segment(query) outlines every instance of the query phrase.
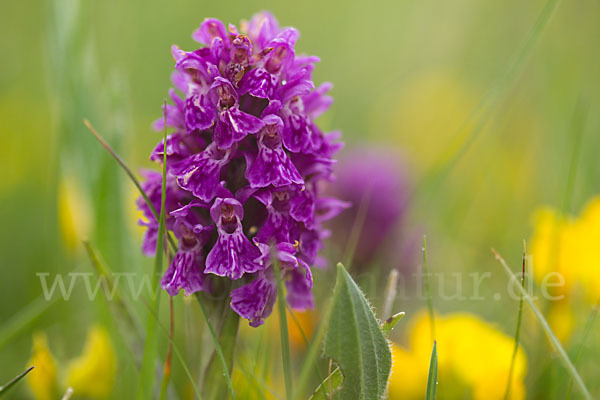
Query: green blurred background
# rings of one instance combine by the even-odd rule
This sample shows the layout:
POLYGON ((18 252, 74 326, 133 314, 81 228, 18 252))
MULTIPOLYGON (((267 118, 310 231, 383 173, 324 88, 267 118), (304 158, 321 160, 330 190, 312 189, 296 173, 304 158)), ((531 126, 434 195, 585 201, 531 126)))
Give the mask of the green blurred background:
MULTIPOLYGON (((544 203, 574 213, 599 190, 600 106, 600 2, 589 0, 559 2, 543 26, 545 1, 435 1, 325 1, 280 2, 132 1, 25 0, 4 3, 0 19, 0 127, 2 143, 0 198, 0 249, 4 274, 0 284, 0 382, 18 374, 30 356, 32 331, 46 330, 57 358, 68 359, 79 353, 88 327, 96 321, 118 332, 104 301, 88 302, 81 287, 74 290, 76 302, 36 303, 42 291, 37 272, 92 271, 79 240, 88 237, 115 271, 150 271, 152 263, 139 252, 140 230, 136 227, 135 194, 129 181, 81 123, 86 117, 134 169, 150 166, 148 155, 161 136, 149 128, 166 96, 173 63, 169 47, 174 43, 187 50, 194 48, 191 33, 207 15, 235 24, 262 9, 271 10, 283 26, 294 26, 302 33, 296 49, 321 57, 314 74, 316 83, 333 81, 334 106, 319 120, 323 129, 340 129, 349 148, 377 142, 400 152, 414 191, 407 224, 427 234, 431 268, 441 271, 491 271, 494 278, 483 283, 482 292, 494 293, 507 283, 488 250, 497 247, 515 267, 519 264, 522 239, 531 236, 530 213, 544 203), (571 196, 568 184, 569 169, 577 147, 577 171, 571 196), (47 307, 33 323, 22 325, 18 320, 47 307), (60 227, 61 218, 75 221, 71 228, 60 227), (63 202, 78 204, 69 211, 61 210, 63 202)), ((436 301, 440 311, 471 310, 498 324, 512 336, 516 302, 491 300, 484 302, 436 301)), ((132 365, 120 359, 115 396, 126 398, 136 392, 127 378, 136 379, 132 365)), ((394 306, 409 313, 425 305, 415 300, 394 306)), ((597 367, 583 375, 598 394, 597 367)), ((375 304, 382 302, 380 290, 366 288, 375 304)), ((118 333, 111 335, 118 350, 128 346, 118 333)), ((531 388, 542 382, 539 371, 530 373, 531 388)), ((526 330, 524 340, 535 341, 539 336, 526 330)), ((28 392, 21 387, 13 398, 27 398, 28 392)), ((178 302, 181 313, 190 311, 178 302)))

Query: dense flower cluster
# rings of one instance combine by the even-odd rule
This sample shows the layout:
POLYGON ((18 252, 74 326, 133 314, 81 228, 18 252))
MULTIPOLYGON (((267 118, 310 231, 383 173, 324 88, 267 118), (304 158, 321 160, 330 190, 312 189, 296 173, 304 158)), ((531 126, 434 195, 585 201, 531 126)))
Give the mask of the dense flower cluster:
MULTIPOLYGON (((313 306, 311 265, 318 264, 318 252, 327 233, 322 227, 322 222, 338 214, 346 205, 340 200, 321 196, 319 185, 332 179, 333 154, 341 148, 337 133, 323 134, 313 120, 328 108, 333 99, 325 94, 332 86, 326 83, 315 89, 311 73, 318 58, 296 55, 294 48, 298 33, 294 28, 279 28, 277 21, 269 13, 260 13, 240 28, 207 18, 193 35, 194 39, 205 46, 188 53, 174 46, 172 52, 176 62, 172 80, 182 97, 173 89, 170 93, 173 104, 166 106, 166 125, 174 131, 166 138, 167 166, 166 197, 167 227, 178 240, 178 250, 162 280, 162 287, 174 296, 183 288, 186 294, 210 289, 210 275, 241 281, 231 293, 231 307, 254 326, 259 326, 270 313, 277 293, 275 269, 272 260, 276 259, 287 288, 287 302, 296 309, 305 309, 313 306)), ((143 200, 139 199, 138 204, 145 216, 147 230, 143 245, 144 253, 153 254, 156 247, 158 223, 143 200)), ((160 206, 162 178, 158 172, 147 172, 144 188, 156 208, 160 206)), ((152 153, 151 160, 162 162, 165 147, 161 141, 152 153)), ((157 130, 164 129, 163 118, 154 123, 157 130)))

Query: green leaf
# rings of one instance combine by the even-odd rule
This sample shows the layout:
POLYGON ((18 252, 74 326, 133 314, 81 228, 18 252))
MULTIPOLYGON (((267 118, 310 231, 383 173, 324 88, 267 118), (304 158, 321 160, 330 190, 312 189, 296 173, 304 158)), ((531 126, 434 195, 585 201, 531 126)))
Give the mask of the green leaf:
POLYGON ((346 400, 358 399, 375 400, 383 398, 391 368, 391 353, 386 338, 382 332, 374 314, 364 295, 346 271, 342 264, 338 264, 336 285, 334 291, 331 309, 328 318, 328 327, 325 336, 324 355, 333 359, 341 369, 344 378, 342 387, 334 396, 346 400))
MULTIPOLYGON (((317 400, 321 399, 325 400, 329 400, 329 395, 337 390, 343 383, 343 375, 340 369, 336 368, 328 377, 324 379, 310 398, 309 400, 317 400)), ((386 338, 392 330, 405 314, 403 311, 392 316, 382 323, 380 327, 382 332, 386 338)))
POLYGON ((430 363, 428 380, 426 394, 426 400, 436 400, 437 378, 437 371, 438 367, 437 360, 437 345, 435 340, 434 342, 431 357, 430 363))
POLYGON ((404 311, 396 314, 384 321, 381 325, 381 330, 385 337, 387 337, 391 331, 396 325, 404 316, 405 315, 404 311))
POLYGON ((32 370, 34 369, 34 365, 18 375, 10 381, 4 385, 0 387, 0 397, 4 396, 10 388, 20 381, 23 378, 32 370))

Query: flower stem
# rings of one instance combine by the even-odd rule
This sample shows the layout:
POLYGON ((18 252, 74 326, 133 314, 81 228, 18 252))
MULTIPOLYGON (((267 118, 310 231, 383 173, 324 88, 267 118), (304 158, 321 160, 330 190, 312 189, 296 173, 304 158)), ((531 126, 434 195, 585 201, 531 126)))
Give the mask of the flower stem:
POLYGON ((200 305, 215 347, 214 351, 205 370, 203 389, 204 394, 203 398, 210 400, 223 399, 223 393, 230 392, 232 399, 236 399, 231 380, 231 375, 233 368, 234 353, 239 325, 239 315, 232 310, 229 306, 226 306, 223 316, 218 338, 210 322, 206 307, 199 295, 195 297, 200 305))
MULTIPOLYGON (((514 371, 516 359, 519 347, 519 341, 521 325, 523 310, 523 297, 521 293, 520 299, 516 330, 514 338, 514 345, 509 372, 509 375, 504 398, 506 400, 510 399, 510 393, 514 371)), ((522 269, 521 286, 524 290, 525 286, 525 279, 526 257, 526 242, 523 241, 522 269)))
POLYGON ((284 285, 279 272, 278 266, 276 269, 278 290, 278 294, 277 298, 280 321, 280 333, 282 353, 283 368, 284 374, 286 393, 286 399, 292 399, 292 376, 291 369, 290 350, 287 321, 286 308, 286 301, 284 291, 284 285))

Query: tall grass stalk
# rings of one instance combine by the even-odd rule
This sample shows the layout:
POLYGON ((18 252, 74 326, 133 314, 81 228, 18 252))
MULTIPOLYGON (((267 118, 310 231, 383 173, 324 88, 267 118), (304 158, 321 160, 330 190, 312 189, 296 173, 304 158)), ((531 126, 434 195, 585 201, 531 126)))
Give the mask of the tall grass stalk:
POLYGON ((286 309, 286 301, 283 281, 281 277, 281 270, 275 256, 273 256, 275 267, 275 271, 277 278, 277 288, 278 294, 277 299, 280 321, 280 334, 282 358, 286 393, 286 399, 291 400, 293 395, 292 388, 292 378, 291 363, 289 339, 286 309))
POLYGON ((355 253, 365 220, 367 211, 371 196, 371 190, 367 190, 363 196, 360 203, 348 240, 345 251, 345 263, 350 269, 352 261, 354 257, 355 253))
MULTIPOLYGON (((83 119, 84 124, 97 140, 122 168, 128 176, 150 209, 156 220, 159 221, 159 214, 143 189, 140 182, 132 171, 119 155, 116 152, 96 130, 87 119, 83 119)), ((168 240, 173 252, 177 251, 177 246, 173 237, 168 232, 167 234, 168 240)))
POLYGON ((164 400, 166 397, 168 387, 171 375, 171 370, 173 346, 172 345, 174 337, 174 320, 173 297, 169 295, 169 336, 170 340, 168 346, 167 353, 164 365, 162 382, 161 383, 160 400, 164 400))
POLYGON ((517 284, 516 280, 510 268, 505 261, 496 250, 492 249, 492 251, 496 258, 504 269, 512 283, 516 284, 520 291, 521 295, 535 315, 539 322, 559 356, 559 358, 579 389, 583 397, 587 400, 592 400, 592 397, 584 382, 566 353, 560 342, 550 327, 547 321, 527 292, 525 288, 517 284))
POLYGON ((426 394, 425 400, 436 400, 437 384, 437 373, 438 365, 437 348, 437 344, 435 340, 433 343, 433 347, 430 362, 426 394))
MULTIPOLYGON (((591 333, 592 333, 594 324, 600 310, 600 298, 591 311, 586 323, 583 333, 582 338, 577 351, 574 361, 574 365, 577 365, 579 361, 588 338, 591 333)), ((569 378, 568 391, 567 389, 566 399, 568 400, 571 398, 571 394, 573 386, 573 380, 569 378)))
POLYGON ((431 275, 429 272, 427 257, 426 236, 425 234, 423 237, 423 249, 422 247, 423 255, 424 283, 426 292, 428 310, 430 319, 431 339, 433 341, 435 341, 435 316, 433 303, 431 289, 431 275))
MULTIPOLYGON (((519 347, 519 340, 523 309, 523 296, 521 293, 520 297, 519 308, 517 319, 517 324, 514 339, 514 346, 510 364, 508 380, 507 382, 504 399, 507 400, 509 399, 515 365, 519 347)), ((522 266, 521 287, 525 290, 525 281, 526 259, 526 243, 524 239, 523 243, 522 266)))
MULTIPOLYGON (((159 282, 158 277, 162 271, 163 263, 163 255, 166 245, 166 222, 165 205, 166 201, 167 147, 166 149, 167 138, 166 105, 163 114, 165 127, 163 141, 163 163, 162 170, 161 201, 158 234, 156 249, 154 272, 152 279, 152 286, 151 311, 158 315, 160 304, 160 298, 162 293, 158 288, 159 282)), ((151 398, 154 387, 154 368, 158 352, 157 344, 156 320, 150 315, 147 323, 146 336, 138 389, 138 399, 146 399, 151 398)))
POLYGON ((4 396, 10 388, 17 384, 20 380, 24 378, 29 372, 35 368, 36 367, 32 366, 27 369, 9 381, 9 382, 2 386, 0 386, 0 397, 4 396))
POLYGON ((573 115, 571 127, 567 133, 572 142, 572 153, 567 174, 567 179, 562 207, 562 216, 567 215, 570 211, 578 168, 580 155, 589 107, 589 105, 580 100, 576 107, 573 115))
MULTIPOLYGON (((196 293, 195 297, 200 307, 209 331, 211 339, 215 348, 214 350, 222 371, 222 375, 225 379, 227 387, 230 393, 232 400, 236 399, 231 379, 231 369, 227 361, 222 347, 218 339, 215 331, 210 321, 208 312, 201 298, 196 293)), ((208 368, 208 373, 214 374, 215 367, 211 359, 208 368)), ((232 355, 233 349, 231 349, 231 357, 232 355)), ((204 382, 207 382, 206 378, 204 382)), ((227 307, 228 311, 229 307, 227 307)))
POLYGON ((45 299, 43 295, 40 296, 24 307, 6 321, 2 323, 2 327, 0 329, 0 349, 7 345, 11 340, 17 336, 49 309, 52 305, 56 303, 59 297, 55 297, 49 300, 45 299))
POLYGON ((196 380, 192 374, 190 369, 185 360, 178 346, 170 334, 170 330, 165 327, 161 322, 158 315, 150 308, 150 304, 146 302, 142 302, 151 316, 155 319, 157 327, 158 327, 172 346, 173 352, 179 361, 187 377, 197 399, 201 400, 200 392, 198 387, 196 384, 196 380))

